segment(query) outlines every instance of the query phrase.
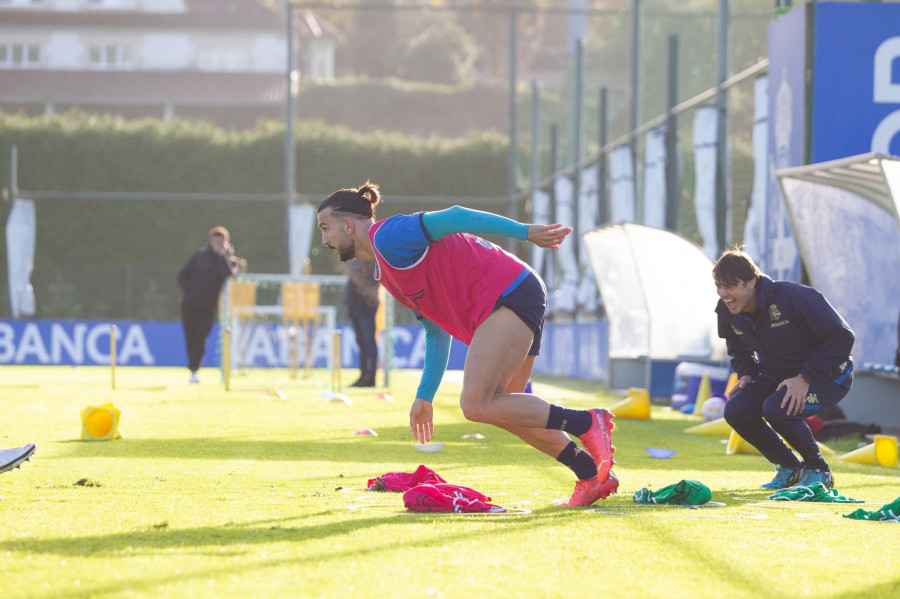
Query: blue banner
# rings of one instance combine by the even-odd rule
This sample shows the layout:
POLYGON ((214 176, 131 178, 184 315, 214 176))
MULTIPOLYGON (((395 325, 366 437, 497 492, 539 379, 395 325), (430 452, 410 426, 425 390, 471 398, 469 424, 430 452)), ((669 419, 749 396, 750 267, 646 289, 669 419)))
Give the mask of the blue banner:
POLYGON ((814 34, 812 162, 816 163, 871 152, 900 156, 900 41, 900 3, 815 3, 815 30, 814 34))
MULTIPOLYGON (((54 365, 101 366, 111 364, 110 345, 112 325, 116 325, 116 364, 122 366, 187 366, 187 359, 181 322, 8 320, 0 320, 0 365, 54 365)), ((545 323, 541 354, 535 365, 535 373, 602 381, 608 379, 608 324, 605 319, 578 323, 545 323)), ((286 367, 288 352, 284 327, 279 322, 253 325, 245 334, 241 353, 248 365, 259 367, 286 367)), ((420 369, 424 366, 425 330, 420 324, 395 325, 393 329, 394 368, 420 369)), ((331 330, 322 327, 315 331, 310 345, 314 366, 320 368, 326 367, 330 353, 331 330)), ((353 327, 349 324, 340 324, 342 343, 342 365, 347 368, 358 368, 359 358, 353 327)), ((220 366, 219 331, 217 323, 208 338, 202 366, 215 368, 220 366)), ((459 370, 464 366, 467 346, 453 339, 448 369, 459 370)))

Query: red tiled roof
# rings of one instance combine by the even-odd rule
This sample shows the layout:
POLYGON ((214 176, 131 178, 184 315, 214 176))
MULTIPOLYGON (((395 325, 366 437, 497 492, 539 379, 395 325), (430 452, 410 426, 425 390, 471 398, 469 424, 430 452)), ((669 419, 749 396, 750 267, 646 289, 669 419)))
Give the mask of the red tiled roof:
POLYGON ((47 102, 82 104, 139 104, 171 102, 177 104, 220 105, 225 106, 270 105, 284 102, 286 85, 285 74, 210 73, 190 71, 165 72, 155 71, 134 72, 9 70, 2 73, 3 84, 0 93, 0 104, 42 103, 47 102))
MULTIPOLYGON (((269 8, 256 0, 186 0, 187 13, 160 13, 117 10, 85 10, 74 12, 10 8, 0 9, 0 22, 1 26, 88 29, 94 28, 123 29, 158 29, 173 30, 196 29, 259 29, 281 33, 284 29, 284 15, 282 11, 269 8)), ((300 35, 314 37, 331 37, 340 42, 344 41, 345 37, 342 31, 310 10, 294 10, 295 29, 300 35)))
POLYGON ((74 12, 39 9, 25 9, 7 8, 0 10, 0 24, 10 26, 90 28, 94 27, 111 28, 160 28, 171 29, 196 28, 281 29, 284 20, 281 12, 267 7, 255 0, 185 0, 187 13, 163 13, 123 10, 107 10, 91 9, 74 12))

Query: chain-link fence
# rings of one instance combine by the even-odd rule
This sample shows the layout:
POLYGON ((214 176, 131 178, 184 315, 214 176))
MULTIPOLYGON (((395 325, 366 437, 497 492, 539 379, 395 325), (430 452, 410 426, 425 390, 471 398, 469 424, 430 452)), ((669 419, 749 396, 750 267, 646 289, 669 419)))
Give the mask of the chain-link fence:
MULTIPOLYGON (((336 80, 327 84, 301 75, 296 114, 300 122, 317 121, 387 138, 396 132, 406 135, 395 143, 438 136, 453 140, 487 132, 510 138, 506 190, 518 200, 511 204, 492 190, 472 206, 529 220, 530 203, 520 193, 532 185, 534 151, 539 155, 537 179, 544 180, 579 160, 605 160, 612 143, 629 138, 633 122, 641 124, 667 112, 667 62, 671 36, 678 35, 677 103, 696 97, 717 85, 717 4, 650 0, 626 3, 499 0, 490 2, 368 3, 295 2, 293 11, 313 11, 343 34, 335 60, 336 80), (606 148, 601 139, 600 96, 606 89, 606 148), (632 42, 633 7, 638 6, 638 44, 632 42), (557 145, 551 149, 548 132, 551 125, 558 131, 557 145)), ((135 174, 109 182, 119 165, 114 156, 143 151, 125 144, 50 187, 23 173, 18 186, 37 202, 37 251, 32 281, 40 299, 39 318, 93 318, 176 319, 180 292, 174 280, 183 260, 205 242, 208 228, 219 223, 229 227, 238 254, 248 256, 253 272, 286 272, 285 202, 278 194, 284 179, 282 146, 265 144, 240 168, 182 147, 176 134, 164 154, 147 152, 145 161, 181 174, 179 180, 135 174), (177 198, 167 192, 198 188, 223 198, 192 199, 186 192, 177 198), (268 189, 240 189, 240 179, 268 181, 268 189), (40 215, 68 213, 77 225, 67 227, 64 219, 44 220, 40 215), (137 200, 128 195, 139 189, 147 193, 137 200)), ((732 209, 729 239, 740 240, 753 171, 750 138, 753 122, 752 77, 729 87, 727 98, 728 178, 732 209)), ((747 1, 730 3, 728 52, 729 76, 742 71, 766 55, 766 27, 775 14, 772 4, 747 1)), ((679 232, 696 240, 698 236, 693 204, 692 108, 677 116, 680 173, 679 232)), ((388 179, 380 181, 390 195, 403 195, 407 199, 387 205, 382 215, 443 207, 425 200, 432 195, 451 195, 428 188, 428 177, 421 177, 396 190, 388 179)), ((79 147, 35 149, 27 145, 18 162, 42 166, 21 171, 60 171, 79 147)), ((308 187, 316 147, 300 147, 297 187, 305 193, 320 194, 330 190, 308 187)), ((461 160, 440 167, 456 179, 472 182, 495 176, 461 160)), ((366 177, 379 178, 378 170, 348 159, 342 185, 357 185, 366 177)), ((313 244, 314 272, 333 272, 340 267, 313 244)), ((643 137, 633 138, 639 183, 643 137)), ((4 293, 0 305, 7 314, 8 299, 4 293)))

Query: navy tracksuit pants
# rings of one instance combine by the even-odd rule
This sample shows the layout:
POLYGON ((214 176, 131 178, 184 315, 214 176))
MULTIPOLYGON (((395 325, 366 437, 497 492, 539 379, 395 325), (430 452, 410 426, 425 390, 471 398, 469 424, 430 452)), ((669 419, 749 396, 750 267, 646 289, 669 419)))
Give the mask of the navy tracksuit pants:
POLYGON ((772 463, 784 467, 829 470, 805 418, 826 410, 837 404, 849 391, 852 378, 852 372, 839 383, 832 381, 815 381, 810 385, 803 413, 789 416, 781 405, 787 388, 776 389, 778 383, 764 376, 758 377, 727 400, 724 412, 725 420, 742 438, 755 447, 772 463), (802 463, 785 443, 786 442, 801 455, 802 463))

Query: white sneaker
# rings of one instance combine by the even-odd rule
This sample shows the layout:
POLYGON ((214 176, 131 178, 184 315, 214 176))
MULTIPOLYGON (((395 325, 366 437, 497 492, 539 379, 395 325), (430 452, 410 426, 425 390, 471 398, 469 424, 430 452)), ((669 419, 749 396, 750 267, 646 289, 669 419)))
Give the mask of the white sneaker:
POLYGON ((34 452, 36 447, 33 443, 28 445, 16 448, 0 450, 0 474, 19 467, 23 462, 27 461, 34 452))
POLYGON ((189 383, 199 383, 199 378, 196 372, 192 372, 189 383))

